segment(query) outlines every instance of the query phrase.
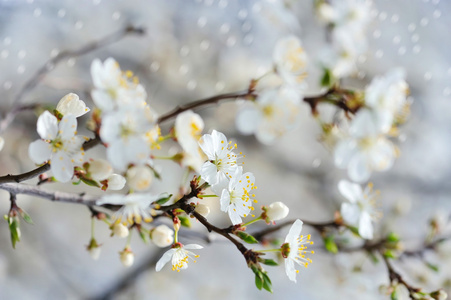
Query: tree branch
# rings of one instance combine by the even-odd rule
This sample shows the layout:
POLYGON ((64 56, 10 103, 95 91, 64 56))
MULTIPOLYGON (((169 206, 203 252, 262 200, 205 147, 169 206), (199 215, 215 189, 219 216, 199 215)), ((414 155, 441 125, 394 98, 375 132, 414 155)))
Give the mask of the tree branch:
POLYGON ((76 194, 64 192, 54 191, 47 191, 37 186, 33 186, 20 183, 0 183, 0 189, 6 190, 12 194, 23 194, 35 196, 53 201, 70 203, 79 204, 90 206, 94 205, 99 198, 100 197, 91 196, 83 194, 76 194))

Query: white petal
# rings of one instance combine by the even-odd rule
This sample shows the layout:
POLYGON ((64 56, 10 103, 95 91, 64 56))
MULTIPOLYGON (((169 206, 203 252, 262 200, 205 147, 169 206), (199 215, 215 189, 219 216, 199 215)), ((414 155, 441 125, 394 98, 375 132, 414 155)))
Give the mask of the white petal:
POLYGON ((258 126, 262 119, 260 111, 254 108, 246 108, 246 109, 239 111, 239 112, 236 118, 236 124, 237 128, 242 134, 247 135, 254 133, 257 130, 258 126))
POLYGON ((217 167, 212 163, 208 161, 202 165, 202 166, 200 174, 203 179, 211 185, 214 185, 218 183, 217 171, 217 167))
POLYGON ((67 140, 71 138, 75 135, 77 128, 77 123, 76 116, 71 114, 67 115, 65 115, 62 119, 59 124, 59 136, 61 136, 63 140, 67 140))
POLYGON ((230 206, 230 194, 228 190, 224 189, 220 197, 220 205, 221 211, 226 212, 228 211, 228 207, 230 206))
POLYGON ((361 153, 357 153, 352 159, 349 164, 348 169, 348 175, 350 179, 354 181, 359 183, 364 182, 368 180, 370 176, 372 171, 369 164, 368 158, 365 154, 361 153))
POLYGON ((297 219, 293 224, 290 229, 289 232, 286 237, 285 242, 288 243, 292 244, 293 243, 298 239, 302 230, 303 223, 301 220, 297 219))
POLYGON ((79 99, 79 96, 73 93, 69 93, 62 98, 57 105, 56 110, 62 114, 63 115, 72 114, 76 116, 74 117, 79 117, 85 114, 91 110, 85 106, 87 105, 83 101, 79 99))
POLYGON ((373 228, 370 215, 366 212, 362 212, 359 222, 359 233, 362 238, 368 239, 372 239, 373 237, 373 228))
POLYGON ((177 249, 173 248, 165 252, 158 262, 157 261, 156 267, 156 271, 159 272, 164 266, 165 265, 170 261, 174 253, 177 249))
POLYGON ((33 142, 32 142, 29 147, 29 155, 33 162, 37 164, 41 164, 48 160, 49 160, 50 157, 52 152, 51 147, 50 145, 42 140, 37 140, 33 142))
POLYGON ((374 136, 380 133, 380 129, 381 125, 379 125, 378 115, 367 109, 363 109, 359 110, 355 117, 352 121, 349 129, 349 133, 353 136, 359 138, 363 138, 369 136, 374 136))
POLYGON ((217 175, 218 182, 216 184, 212 185, 211 184, 211 188, 214 193, 219 196, 222 195, 223 190, 228 188, 229 183, 229 179, 224 173, 220 172, 217 175))
POLYGON ((199 145, 204 153, 205 153, 210 160, 214 160, 215 158, 215 151, 213 145, 213 139, 211 135, 209 134, 204 134, 199 140, 199 145))
POLYGON ((202 249, 203 247, 203 246, 196 244, 189 244, 182 247, 189 250, 193 250, 202 249))
POLYGON ((239 224, 242 223, 242 220, 238 212, 233 210, 233 206, 229 206, 228 210, 228 214, 231 220, 233 225, 239 224))
POLYGON ((357 152, 358 150, 356 141, 353 139, 345 139, 341 141, 337 143, 337 145, 334 152, 334 159, 335 165, 339 168, 346 169, 350 161, 357 152))
POLYGON ((358 206, 354 204, 346 203, 342 203, 340 212, 343 218, 347 224, 351 225, 356 226, 359 220, 360 212, 360 210, 358 206))
POLYGON ((363 194, 361 186, 357 184, 349 182, 350 181, 345 180, 341 180, 338 185, 338 188, 343 197, 344 197, 352 203, 356 203, 358 201, 363 198, 363 194))
POLYGON ((62 152, 58 152, 52 156, 51 163, 51 169, 56 180, 60 182, 66 182, 70 181, 73 176, 74 172, 74 167, 73 163, 70 158, 66 153, 62 152))
POLYGON ((371 166, 374 170, 379 171, 384 171, 392 167, 394 162, 395 154, 395 149, 393 145, 388 139, 380 138, 371 150, 370 154, 370 158, 371 166))
POLYGON ((285 261, 285 270, 287 275, 290 280, 296 283, 296 270, 294 266, 294 262, 292 259, 286 258, 285 261))
POLYGON ((91 91, 91 95, 95 105, 103 111, 110 111, 115 108, 114 107, 115 103, 110 94, 109 94, 105 91, 96 89, 91 91))
POLYGON ((107 154, 108 161, 111 163, 114 168, 122 172, 124 172, 127 168, 129 163, 125 159, 126 155, 125 150, 126 152, 124 145, 121 141, 117 141, 117 142, 110 144, 106 150, 107 154))
POLYGON ((58 124, 57 118, 48 111, 46 111, 40 115, 37 122, 37 131, 41 138, 44 139, 52 140, 56 138, 58 130, 58 127, 57 122, 58 124))

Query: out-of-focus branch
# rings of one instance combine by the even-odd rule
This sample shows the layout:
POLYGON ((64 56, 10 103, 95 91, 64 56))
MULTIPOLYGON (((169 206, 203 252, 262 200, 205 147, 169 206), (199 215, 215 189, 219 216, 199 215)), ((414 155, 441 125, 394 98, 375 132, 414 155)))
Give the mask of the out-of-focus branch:
POLYGON ((56 191, 49 191, 45 190, 38 186, 33 186, 20 183, 4 183, 0 184, 0 188, 9 192, 16 195, 23 194, 35 196, 47 199, 53 201, 70 203, 79 204, 90 206, 94 205, 96 200, 100 197, 89 196, 89 195, 69 193, 56 191))
POLYGON ((60 52, 59 54, 49 60, 41 67, 37 71, 24 85, 13 100, 13 107, 6 115, 0 123, 0 134, 4 131, 14 119, 17 114, 24 110, 24 107, 30 109, 33 107, 21 106, 20 103, 25 95, 35 88, 47 73, 49 73, 53 68, 56 65, 66 58, 78 57, 116 42, 128 35, 133 34, 143 35, 146 32, 143 28, 131 26, 127 26, 127 27, 96 41, 91 42, 75 50, 68 50, 60 52))

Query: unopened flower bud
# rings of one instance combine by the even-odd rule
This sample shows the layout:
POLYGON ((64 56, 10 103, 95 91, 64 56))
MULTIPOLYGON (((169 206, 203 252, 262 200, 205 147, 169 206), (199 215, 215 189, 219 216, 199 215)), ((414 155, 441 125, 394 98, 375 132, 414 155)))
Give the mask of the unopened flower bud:
POLYGON ((126 175, 127 179, 127 183, 131 189, 135 190, 136 191, 142 191, 147 190, 150 186, 152 182, 153 178, 153 174, 149 167, 145 166, 136 166, 129 168, 126 175))
POLYGON ((0 151, 3 149, 5 142, 3 137, 0 137, 0 151))
POLYGON ((318 6, 317 10, 320 21, 321 20, 325 22, 331 22, 334 20, 335 16, 335 12, 332 6, 326 3, 323 3, 318 6))
POLYGON ((90 110, 85 104, 82 100, 79 99, 79 96, 73 93, 69 93, 62 98, 57 105, 56 110, 63 115, 72 114, 76 117, 77 117, 81 116, 90 111, 90 110))
POLYGON ((92 238, 88 246, 87 247, 89 254, 93 260, 98 260, 100 256, 101 252, 101 245, 98 244, 94 238, 92 238))
POLYGON ((172 229, 165 225, 159 225, 151 231, 150 236, 155 245, 162 248, 165 247, 169 246, 173 243, 174 239, 173 237, 174 233, 172 229))
POLYGON ((280 220, 284 218, 288 215, 289 211, 289 209, 284 203, 280 202, 274 202, 267 207, 265 213, 268 221, 275 221, 280 220))
POLYGON ((206 217, 208 216, 210 212, 210 208, 207 205, 203 204, 197 204, 195 210, 197 212, 203 216, 206 217))
POLYGON ((103 159, 98 159, 89 163, 89 171, 93 180, 101 181, 107 179, 111 174, 112 176, 113 169, 109 162, 103 159))
POLYGON ((121 190, 125 185, 126 181, 124 177, 120 175, 116 174, 112 174, 112 175, 108 177, 108 189, 113 190, 121 190))
POLYGON ((433 292, 429 295, 434 299, 439 300, 446 300, 448 297, 447 293, 443 290, 438 290, 433 292))
POLYGON ((113 231, 114 235, 119 236, 117 237, 123 238, 127 237, 129 235, 129 231, 128 227, 122 224, 122 223, 118 223, 113 225, 113 231))
POLYGON ((130 248, 128 247, 127 247, 121 252, 120 253, 120 258, 121 262, 125 267, 129 267, 133 265, 134 261, 134 254, 130 248))

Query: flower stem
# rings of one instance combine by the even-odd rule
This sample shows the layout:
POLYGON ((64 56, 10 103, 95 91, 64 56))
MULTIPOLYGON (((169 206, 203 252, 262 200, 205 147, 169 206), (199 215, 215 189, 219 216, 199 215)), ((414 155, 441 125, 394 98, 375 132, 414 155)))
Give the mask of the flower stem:
POLYGON ((95 223, 95 219, 93 216, 91 219, 91 238, 94 239, 95 223))
POLYGON ((246 227, 247 226, 256 222, 260 220, 262 220, 261 216, 258 217, 248 222, 243 224, 242 226, 246 227))
POLYGON ((130 247, 131 239, 133 231, 129 231, 129 235, 128 235, 126 244, 125 248, 129 248, 130 247))
POLYGON ((203 199, 201 198, 208 197, 219 197, 216 195, 211 194, 209 195, 199 195, 198 198, 203 199))
POLYGON ((263 252, 261 253, 270 252, 281 252, 282 249, 280 248, 276 248, 278 249, 272 249, 256 250, 253 251, 257 252, 263 252))

